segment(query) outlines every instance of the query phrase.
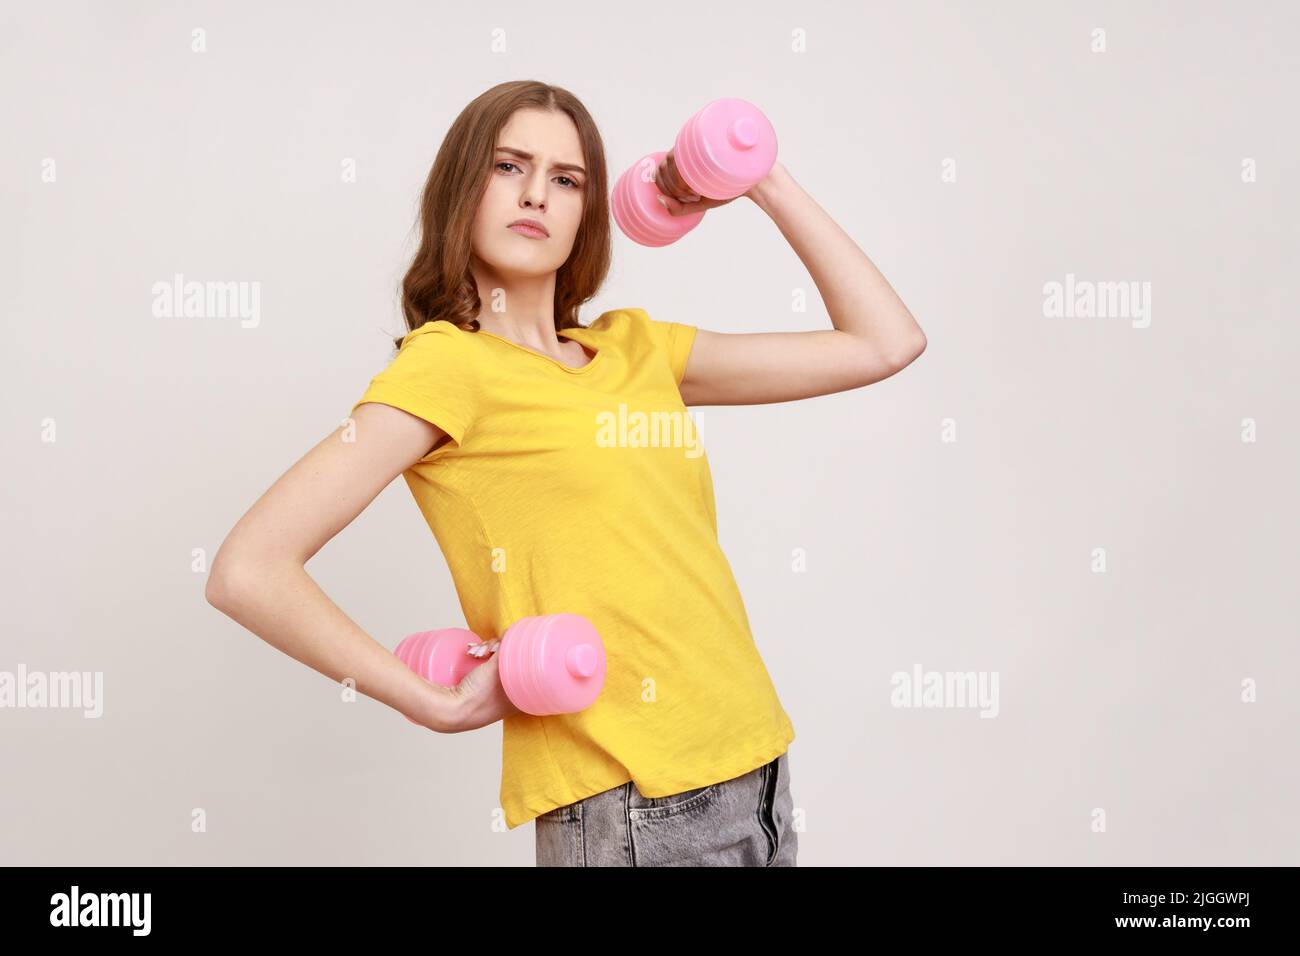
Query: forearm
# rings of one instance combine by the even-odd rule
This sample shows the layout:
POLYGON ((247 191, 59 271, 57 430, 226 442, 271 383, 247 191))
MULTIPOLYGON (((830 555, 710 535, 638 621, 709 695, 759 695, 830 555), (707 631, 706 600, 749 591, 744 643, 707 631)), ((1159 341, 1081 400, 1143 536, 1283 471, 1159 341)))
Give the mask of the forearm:
POLYGON ((385 704, 425 726, 441 732, 450 732, 456 705, 452 692, 429 683, 366 633, 329 599, 299 563, 282 562, 258 567, 244 565, 232 570, 214 568, 208 599, 218 609, 269 644, 334 681, 353 678, 357 691, 385 704))
POLYGON ((911 357, 924 346, 924 334, 901 299, 865 253, 792 177, 779 161, 765 179, 745 194, 771 218, 809 272, 821 296, 834 327, 869 342, 883 354, 911 357))

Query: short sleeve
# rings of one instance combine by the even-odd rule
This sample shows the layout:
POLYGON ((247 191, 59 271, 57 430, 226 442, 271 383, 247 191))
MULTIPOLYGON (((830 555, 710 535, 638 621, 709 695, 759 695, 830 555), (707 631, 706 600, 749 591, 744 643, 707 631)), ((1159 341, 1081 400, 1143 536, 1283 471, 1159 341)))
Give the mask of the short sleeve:
POLYGON ((352 410, 367 402, 386 404, 408 412, 441 428, 459 445, 463 443, 465 433, 474 420, 480 391, 466 332, 448 322, 439 320, 426 323, 405 336, 396 355, 387 366, 374 377, 352 410))
POLYGON ((636 309, 644 318, 655 341, 668 363, 676 383, 680 385, 684 377, 687 364, 697 330, 696 326, 673 322, 651 319, 643 309, 636 309))

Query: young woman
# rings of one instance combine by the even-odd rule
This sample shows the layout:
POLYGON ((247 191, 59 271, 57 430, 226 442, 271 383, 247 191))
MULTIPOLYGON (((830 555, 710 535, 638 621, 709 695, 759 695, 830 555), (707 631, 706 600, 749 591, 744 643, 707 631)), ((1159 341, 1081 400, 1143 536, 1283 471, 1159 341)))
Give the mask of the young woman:
MULTIPOLYGON (((568 91, 534 81, 496 85, 468 105, 449 130, 426 181, 421 212, 422 242, 402 286, 407 328, 394 358, 372 379, 346 422, 287 471, 236 524, 215 558, 206 595, 212 604, 283 652, 337 681, 352 677, 357 689, 439 733, 461 732, 503 720, 502 810, 509 829, 534 819, 538 865, 794 865, 797 851, 787 753, 795 733, 755 645, 740 594, 718 541, 711 475, 685 407, 783 402, 863 387, 900 371, 923 351, 926 339, 908 310, 873 264, 779 164, 745 195, 770 217, 812 274, 834 328, 803 332, 722 333, 652 317, 642 308, 614 308, 583 327, 577 311, 598 292, 611 262, 607 168, 599 133, 583 105, 568 91), (520 712, 503 693, 494 656, 451 689, 425 682, 347 617, 306 574, 304 564, 401 474, 448 561, 468 628, 488 641, 525 616, 573 612, 591 620, 608 653, 605 686, 594 705, 576 714, 539 717, 520 712)), ((726 204, 689 194, 668 155, 655 176, 674 215, 726 204)))

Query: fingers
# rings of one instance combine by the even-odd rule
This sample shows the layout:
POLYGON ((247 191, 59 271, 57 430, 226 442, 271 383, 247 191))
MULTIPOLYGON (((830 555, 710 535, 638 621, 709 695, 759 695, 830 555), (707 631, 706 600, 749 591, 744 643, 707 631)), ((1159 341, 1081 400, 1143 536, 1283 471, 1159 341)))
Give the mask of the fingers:
POLYGON ((700 213, 728 203, 733 200, 718 200, 701 198, 691 202, 681 202, 672 197, 661 194, 657 197, 662 206, 673 216, 688 214, 700 213))
POLYGON ((655 182, 662 193, 681 202, 697 202, 701 197, 690 188, 681 177, 670 155, 660 162, 656 171, 655 182))
POLYGON ((490 641, 468 642, 466 653, 474 657, 483 658, 497 651, 500 645, 500 639, 490 641))
POLYGON ((670 196, 660 194, 657 198, 659 202, 670 214, 675 216, 681 215, 684 210, 683 204, 670 196))
POLYGON ((699 195, 692 192, 680 182, 673 172, 664 173, 662 165, 656 179, 656 183, 659 193, 657 200, 671 215, 677 216, 699 210, 693 207, 700 203, 701 199, 699 195))

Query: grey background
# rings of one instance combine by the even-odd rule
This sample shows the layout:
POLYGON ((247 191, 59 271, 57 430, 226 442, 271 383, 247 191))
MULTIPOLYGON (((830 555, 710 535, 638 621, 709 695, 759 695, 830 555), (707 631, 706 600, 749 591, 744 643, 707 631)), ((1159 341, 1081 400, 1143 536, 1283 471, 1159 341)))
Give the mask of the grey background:
MULTIPOLYGON (((611 175, 670 141, 690 113, 720 95, 751 99, 775 122, 785 166, 883 270, 929 336, 928 351, 901 375, 862 390, 782 405, 702 409, 702 431, 716 482, 720 529, 762 652, 798 734, 790 750, 793 804, 803 813, 800 864, 1294 864, 1300 861, 1297 764, 1296 152, 1297 10, 1288 3, 794 3, 493 5, 408 4, 8 4, 1 9, 0 298, 4 327, 3 669, 102 671, 105 713, 0 708, 0 862, 11 864, 533 864, 533 826, 495 830, 501 725, 458 736, 434 736, 369 698, 341 705, 338 688, 207 606, 193 550, 211 557, 236 519, 288 466, 334 428, 388 357, 419 191, 447 124, 474 95, 504 79, 542 78, 581 96, 603 130, 611 175), (999 674, 999 714, 892 708, 890 674, 914 667, 999 674), (1152 283, 1152 323, 1043 317, 1043 284, 1066 277, 1152 283), (153 316, 151 286, 179 272, 195 280, 260 282, 261 322, 153 316), (339 182, 343 158, 356 159, 358 182, 339 182), (207 53, 191 53, 191 29, 206 30, 207 53), (1089 51, 1096 27, 1106 29, 1107 53, 1089 51), (939 179, 945 157, 957 161, 957 182, 939 179), (41 442, 42 420, 57 422, 57 442, 41 442), (1242 183, 1244 158, 1257 162, 1258 181, 1242 183), (807 52, 791 52, 793 30, 806 30, 807 52), (1107 573, 1089 567, 1097 547, 1106 548, 1107 573), (57 182, 40 181, 45 159, 57 162, 57 182)), ((809 275, 762 211, 740 199, 673 247, 646 250, 617 235, 616 269, 584 321, 614 306, 727 332, 828 328, 809 275)), ((332 600, 389 648, 410 631, 464 623, 444 561, 400 478, 307 566, 332 600)))

